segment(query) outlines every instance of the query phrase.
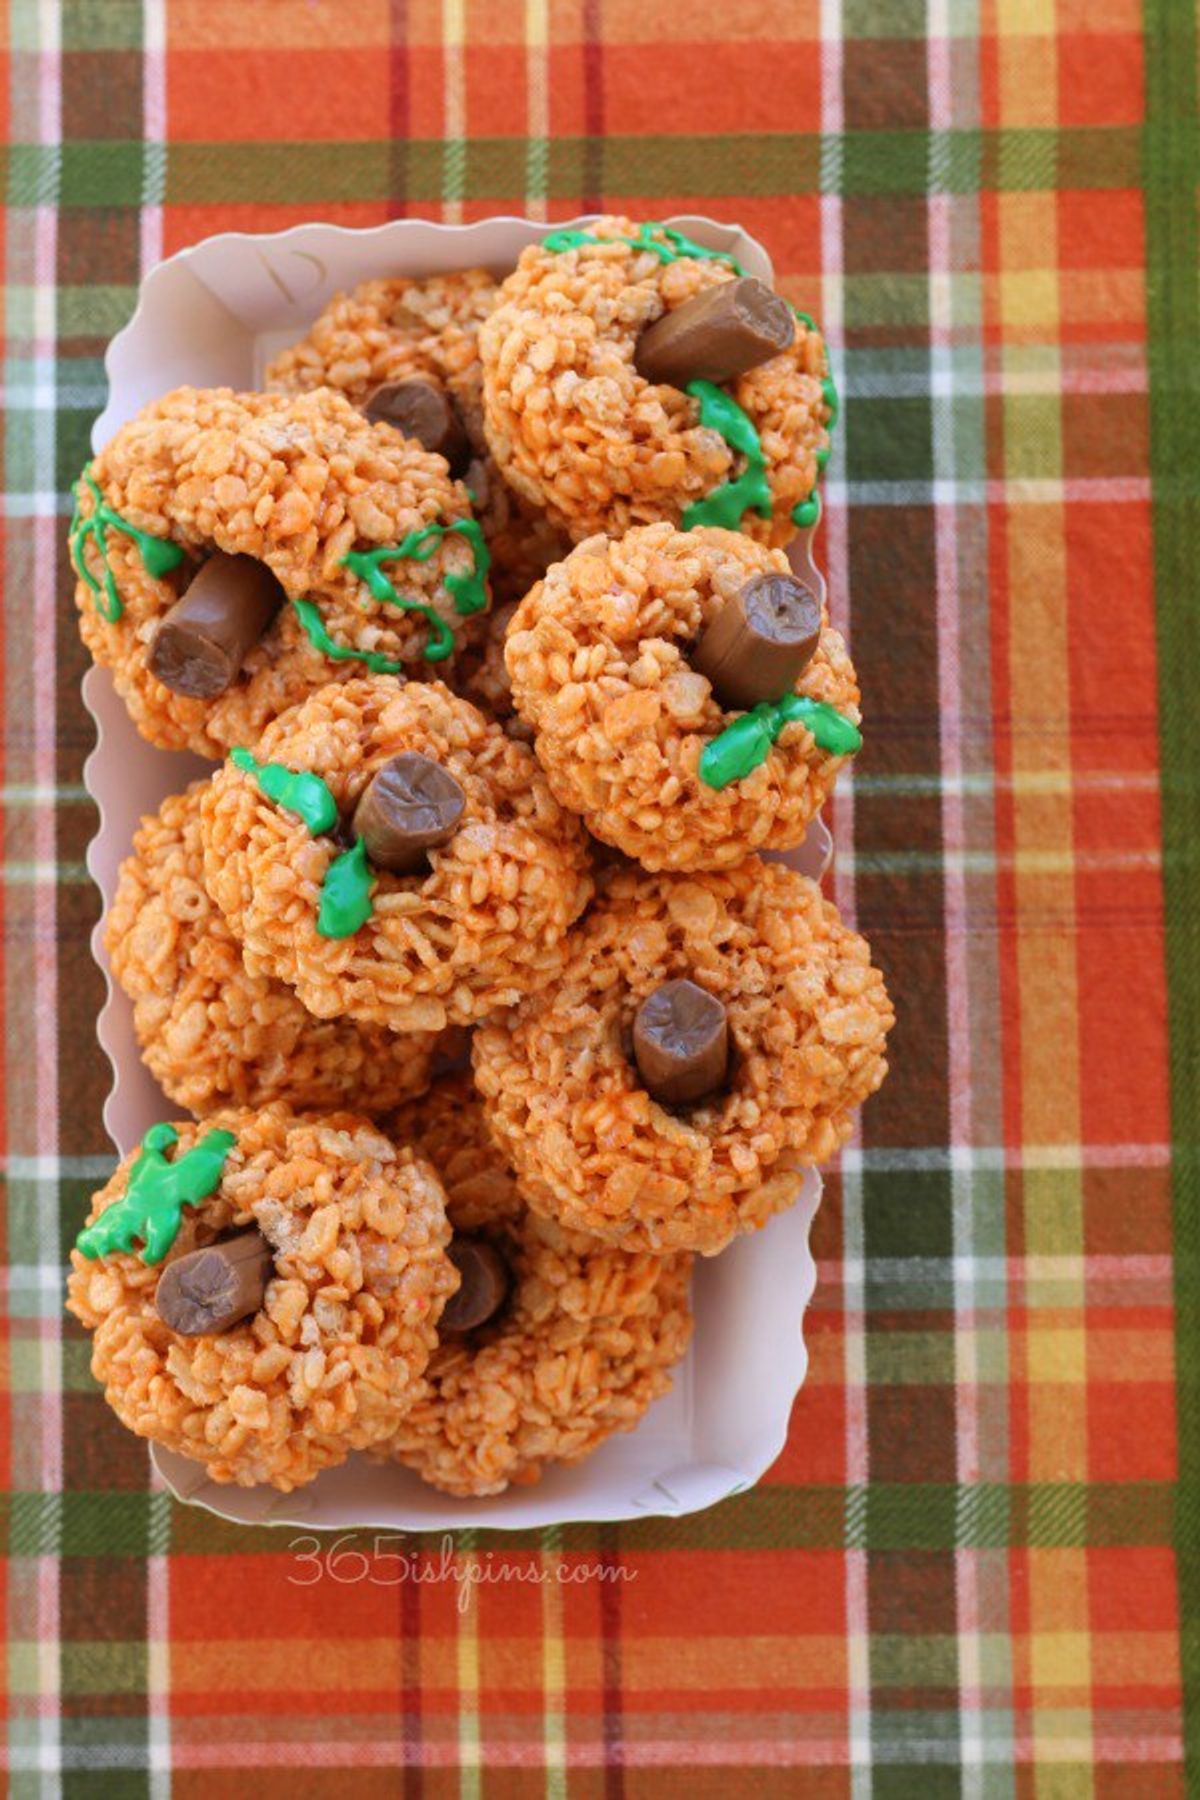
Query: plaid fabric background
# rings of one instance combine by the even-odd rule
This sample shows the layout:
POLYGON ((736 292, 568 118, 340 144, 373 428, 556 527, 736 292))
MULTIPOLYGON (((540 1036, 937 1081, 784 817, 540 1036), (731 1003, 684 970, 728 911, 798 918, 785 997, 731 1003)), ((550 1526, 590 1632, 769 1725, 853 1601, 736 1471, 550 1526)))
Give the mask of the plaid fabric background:
POLYGON ((3 864, 5 1224, 6 1764, 12 1793, 258 1795, 884 1796, 1152 1800, 1185 1792, 1185 1742, 1200 1750, 1200 1330, 1196 715, 1198 510, 1196 39, 1189 0, 274 0, 13 0, 4 7, 3 864), (554 218, 601 205, 648 216, 693 209, 741 221, 771 247, 785 292, 826 324, 844 400, 819 547, 864 680, 867 746, 837 800, 836 898, 874 940, 898 1000, 894 1068, 820 1213, 811 1366, 785 1454, 758 1490, 694 1519, 456 1541, 455 1568, 511 1572, 460 1607, 461 1584, 411 1578, 438 1568, 438 1544, 356 1541, 323 1560, 308 1539, 228 1527, 150 1490, 144 1448, 112 1423, 87 1374, 87 1345, 60 1310, 63 1251, 110 1159, 99 1116, 108 1076, 92 1037, 102 986, 86 947, 96 905, 82 862, 94 818, 79 781, 89 743, 64 541, 67 495, 103 397, 102 351, 155 260, 213 230, 276 228, 315 215, 362 226, 411 211, 455 221, 505 209, 554 218))

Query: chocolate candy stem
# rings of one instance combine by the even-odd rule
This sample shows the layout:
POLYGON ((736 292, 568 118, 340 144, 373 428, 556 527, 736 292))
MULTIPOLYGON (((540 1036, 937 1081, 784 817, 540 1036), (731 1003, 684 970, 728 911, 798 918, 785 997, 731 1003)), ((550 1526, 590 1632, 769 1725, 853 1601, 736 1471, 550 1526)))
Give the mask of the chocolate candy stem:
POLYGON ((388 423, 407 437, 417 440, 427 450, 444 456, 454 476, 461 474, 470 460, 471 446, 465 429, 453 401, 444 389, 428 377, 412 377, 379 385, 364 399, 361 410, 370 421, 388 423))
POLYGON ((273 1268, 272 1251, 266 1239, 256 1228, 174 1259, 165 1266, 155 1291, 155 1306, 162 1322, 181 1337, 220 1333, 260 1309, 273 1268))
POLYGON ((786 350, 795 338, 795 320, 791 308, 765 284, 753 277, 743 277, 703 290, 650 325, 639 337, 635 351, 635 367, 648 382, 684 388, 696 378, 718 383, 735 378, 786 350))
POLYGON ((499 1250, 485 1239, 455 1236, 446 1253, 461 1275, 461 1285, 447 1303, 441 1315, 440 1326, 443 1331, 469 1331, 485 1323, 497 1313, 507 1296, 511 1278, 508 1266, 499 1250))
POLYGON ((795 577, 772 573, 753 577, 721 608, 691 653, 692 667, 709 678, 718 701, 727 709, 749 709, 762 700, 775 700, 790 690, 817 650, 821 628, 821 609, 816 595, 795 577))
POLYGON ((419 753, 405 752, 392 759, 374 774, 356 805, 352 829, 363 841, 373 866, 406 874, 424 866, 426 851, 446 842, 456 830, 465 805, 464 791, 452 775, 431 758, 419 753))
POLYGON ((271 570, 253 557, 216 551, 204 562, 183 595, 163 617, 151 645, 148 660, 149 671, 168 688, 184 697, 208 699, 224 692, 235 682, 245 656, 266 630, 286 595, 271 570))
POLYGON ((665 983, 643 1001, 635 1018, 633 1033, 634 1057, 644 1086, 657 1103, 669 1107, 694 1103, 718 1089, 725 1080, 728 1063, 728 1030, 726 1010, 722 1003, 690 979, 681 979, 665 983))

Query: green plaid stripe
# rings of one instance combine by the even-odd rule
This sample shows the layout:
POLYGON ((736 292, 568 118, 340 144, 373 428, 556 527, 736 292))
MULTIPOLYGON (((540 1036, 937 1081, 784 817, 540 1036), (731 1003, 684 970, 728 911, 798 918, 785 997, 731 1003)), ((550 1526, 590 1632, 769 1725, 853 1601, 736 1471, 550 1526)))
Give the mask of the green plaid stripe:
MULTIPOLYGON (((1200 553, 1200 415, 1197 408, 1196 356, 1200 348, 1200 312, 1194 279, 1199 245, 1194 208, 1176 204, 1176 184, 1193 159, 1188 151, 1197 115, 1195 18, 1189 9, 1153 2, 1146 9, 1147 94, 1146 199, 1152 424, 1152 471, 1155 487, 1154 537, 1163 769, 1163 874, 1168 918, 1167 947, 1170 1004, 1176 1304, 1180 1325, 1176 1343, 1180 1484, 1174 1539, 1180 1574, 1181 1655, 1188 1697, 1200 1694, 1200 1337, 1195 1320, 1200 1281, 1200 1123, 1196 1075, 1200 1062, 1200 944, 1192 902, 1200 841, 1200 737, 1177 674, 1198 648, 1197 558, 1200 553)), ((1188 1765, 1193 1774, 1200 1768, 1200 1703, 1186 1710, 1188 1765)))
MULTIPOLYGON (((437 205, 467 195, 478 202, 530 196, 577 205, 586 171, 598 171, 603 191, 649 201, 671 192, 784 198, 803 191, 835 191, 851 197, 1113 189, 1141 186, 1147 167, 1148 143, 1139 127, 1085 129, 855 131, 700 139, 650 135, 621 140, 561 137, 531 151, 527 139, 474 138, 449 160, 455 170, 447 192, 448 139, 411 140, 401 148, 403 189, 411 202, 437 205)), ((10 143, 0 163, 8 204, 17 207, 139 207, 151 168, 164 170, 162 199, 168 204, 225 205, 245 199, 245 148, 220 142, 161 146, 106 140, 58 144, 10 143)), ((398 147, 384 139, 357 143, 255 143, 255 201, 293 205, 388 199, 398 147), (337 185, 331 189, 329 166, 337 154, 337 185)), ((1168 178, 1176 192, 1187 191, 1200 136, 1195 126, 1169 167, 1168 178)))

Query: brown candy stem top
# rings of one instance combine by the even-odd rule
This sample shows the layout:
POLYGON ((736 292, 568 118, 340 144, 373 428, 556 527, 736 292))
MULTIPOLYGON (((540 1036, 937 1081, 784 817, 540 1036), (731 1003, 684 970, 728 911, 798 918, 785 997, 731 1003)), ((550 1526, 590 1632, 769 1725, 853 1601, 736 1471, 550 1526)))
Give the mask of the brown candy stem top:
POLYGON ((795 317, 787 302, 754 277, 744 277, 703 290, 643 330, 635 349, 635 366, 646 381, 686 389, 689 382, 700 378, 717 384, 735 378, 786 350, 795 338, 795 317))
POLYGON ((633 1032, 634 1057, 644 1086, 656 1102, 667 1107, 691 1104, 712 1093, 724 1083, 728 1066, 728 1026, 725 1005, 690 979, 677 979, 662 985, 643 1001, 635 1017, 633 1032))
POLYGON ((353 830, 363 841, 372 865, 402 874, 423 867, 426 851, 446 842, 456 830, 465 806, 465 794, 456 779, 433 759, 417 752, 405 752, 393 758, 374 774, 358 802, 353 819, 353 830))
POLYGON ((464 425, 452 400, 446 391, 429 377, 417 376, 380 384, 362 402, 362 411, 370 421, 388 423, 407 437, 417 440, 427 450, 444 456, 454 476, 461 475, 471 457, 471 447, 464 425))
POLYGON ((718 700, 726 709, 747 710, 763 700, 775 701, 791 690, 817 650, 821 629, 821 608, 816 594, 795 576, 770 573, 751 578, 721 609, 692 651, 691 666, 708 677, 718 700))
POLYGON ((155 1307, 162 1322, 179 1336, 217 1335, 260 1309, 273 1268, 271 1245, 255 1228, 168 1261, 155 1290, 155 1307))
POLYGON ((445 1306, 440 1319, 440 1328, 445 1331, 464 1332, 474 1329, 490 1320, 499 1310, 507 1296, 511 1280, 508 1264, 497 1247, 486 1239, 469 1237, 455 1237, 448 1248, 448 1256, 461 1275, 461 1285, 445 1306))
POLYGON ((226 691, 236 680, 245 657, 262 636, 287 595, 270 569, 252 556, 214 551, 199 569, 182 596, 162 618, 150 648, 148 663, 151 674, 174 692, 189 698, 212 698, 226 691))

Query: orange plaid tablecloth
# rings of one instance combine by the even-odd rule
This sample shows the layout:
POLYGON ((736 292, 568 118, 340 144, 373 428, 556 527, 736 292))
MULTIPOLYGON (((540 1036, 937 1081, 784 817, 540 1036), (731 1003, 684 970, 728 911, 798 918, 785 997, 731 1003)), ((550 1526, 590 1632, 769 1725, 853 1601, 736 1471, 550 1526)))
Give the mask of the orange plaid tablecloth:
POLYGON ((1198 1750, 1200 1647, 1200 1235, 1197 1206, 1196 587, 1199 464, 1195 23, 1188 0, 802 0, 676 5, 669 0, 67 0, 8 0, 5 25, 3 801, 6 1211, 7 1767, 13 1793, 418 1794, 1034 1796, 1148 1800, 1184 1792, 1184 1742, 1198 1750), (65 543, 68 495, 104 392, 101 354, 155 260, 215 229, 279 227, 314 215, 361 226, 411 211, 455 221, 506 210, 556 218, 601 205, 648 217, 692 210, 740 221, 771 248, 785 293, 825 322, 845 403, 818 548, 863 678, 868 744, 836 804, 836 898, 873 938, 898 1000, 894 1073, 830 1186, 818 1223, 812 1366, 785 1454, 760 1488, 700 1517, 495 1539, 340 1545, 229 1527, 151 1491, 144 1447, 118 1430, 89 1379, 85 1339, 60 1312, 64 1251, 110 1158, 99 1116, 108 1078, 92 1036, 102 985, 87 948, 96 905, 82 863, 94 816, 79 783, 88 743, 65 543))

